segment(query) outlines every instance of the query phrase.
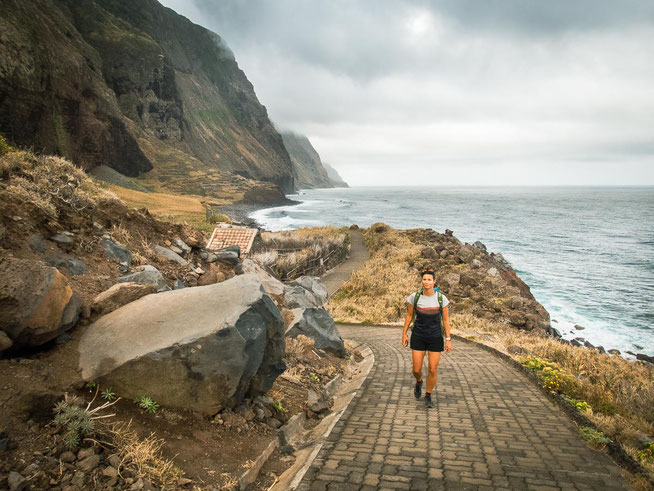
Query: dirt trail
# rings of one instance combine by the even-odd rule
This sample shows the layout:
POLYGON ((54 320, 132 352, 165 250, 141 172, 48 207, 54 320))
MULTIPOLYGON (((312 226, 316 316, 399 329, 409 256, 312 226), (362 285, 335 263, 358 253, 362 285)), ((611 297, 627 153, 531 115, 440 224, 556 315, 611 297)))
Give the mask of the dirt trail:
POLYGON ((322 278, 322 280, 328 291, 330 297, 349 279, 350 275, 360 267, 365 262, 369 259, 370 255, 363 238, 362 232, 358 230, 349 230, 351 245, 350 256, 348 260, 326 273, 322 278))

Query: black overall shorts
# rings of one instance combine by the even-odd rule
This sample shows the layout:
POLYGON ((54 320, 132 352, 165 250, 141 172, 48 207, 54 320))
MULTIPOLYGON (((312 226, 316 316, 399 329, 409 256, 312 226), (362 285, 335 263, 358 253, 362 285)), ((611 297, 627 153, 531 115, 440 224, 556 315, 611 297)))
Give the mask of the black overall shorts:
POLYGON ((427 314, 419 312, 416 307, 416 320, 414 324, 410 341, 410 346, 412 350, 422 351, 439 352, 444 351, 444 341, 441 329, 441 312, 434 314, 427 314))

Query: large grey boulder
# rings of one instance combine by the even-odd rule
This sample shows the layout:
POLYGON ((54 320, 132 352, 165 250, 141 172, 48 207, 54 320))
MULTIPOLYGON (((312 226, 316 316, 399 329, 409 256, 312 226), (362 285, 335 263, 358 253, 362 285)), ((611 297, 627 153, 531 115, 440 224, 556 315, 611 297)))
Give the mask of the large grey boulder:
POLYGON ((290 309, 302 308, 321 307, 323 303, 310 291, 299 285, 290 286, 286 285, 284 289, 284 304, 290 309))
POLYGON ((286 337, 294 338, 301 334, 313 339, 315 343, 315 347, 332 352, 340 356, 344 356, 346 352, 343 341, 336 327, 332 317, 325 308, 303 308, 293 309, 292 312, 294 318, 286 330, 286 337))
POLYGON ((263 286, 265 291, 274 298, 279 298, 284 295, 284 284, 279 280, 265 270, 261 265, 250 259, 245 259, 243 262, 243 269, 245 273, 250 273, 255 274, 263 286))
POLYGON ((170 261, 176 262, 182 266, 186 266, 189 262, 177 253, 170 249, 166 247, 155 245, 154 248, 156 252, 160 254, 166 258, 170 261))
POLYGON ((123 276, 119 278, 119 282, 123 283, 128 282, 134 282, 155 285, 158 292, 167 291, 171 289, 167 284, 163 276, 159 270, 153 266, 149 265, 145 265, 137 267, 135 272, 123 276))
POLYGON ((146 295, 157 292, 157 288, 155 285, 132 282, 125 282, 116 284, 101 293, 94 298, 92 307, 93 311, 101 315, 106 314, 140 298, 146 295))
POLYGON ((8 257, 0 258, 0 328, 13 343, 13 348, 38 346, 55 338, 75 324, 81 311, 81 302, 70 286, 66 277, 55 268, 40 262, 8 257))
POLYGON ((290 283, 290 285, 295 286, 295 285, 300 286, 311 292, 321 306, 327 301, 328 293, 326 288, 319 277, 313 276, 301 276, 290 283))
POLYGON ((143 297, 106 315, 87 328, 79 343, 79 367, 84 380, 97 380, 104 386, 110 386, 120 396, 131 398, 146 394, 164 406, 189 409, 212 415, 225 407, 235 407, 246 397, 254 397, 267 391, 285 367, 282 359, 285 349, 283 323, 279 311, 253 274, 245 274, 217 284, 171 291, 143 297))

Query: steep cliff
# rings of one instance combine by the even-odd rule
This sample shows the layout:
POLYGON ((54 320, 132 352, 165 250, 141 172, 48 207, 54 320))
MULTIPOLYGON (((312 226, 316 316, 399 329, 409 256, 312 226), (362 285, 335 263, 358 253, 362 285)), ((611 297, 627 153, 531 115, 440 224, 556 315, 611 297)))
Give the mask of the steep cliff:
POLYGON ((324 168, 319 155, 307 137, 292 132, 284 131, 281 134, 286 148, 290 157, 293 169, 293 174, 296 186, 301 189, 312 188, 321 188, 342 187, 329 177, 327 170, 324 168))
POLYGON ((0 0, 0 132, 16 144, 63 155, 86 170, 104 164, 128 176, 138 176, 151 186, 203 194, 220 194, 221 188, 250 180, 274 183, 287 192, 295 189, 290 159, 281 138, 268 118, 266 108, 260 104, 252 86, 238 66, 232 53, 219 36, 193 23, 153 0, 30 0, 0 0))
POLYGON ((323 161, 323 166, 328 176, 332 182, 334 187, 343 187, 348 188, 349 186, 342 178, 336 169, 329 164, 323 161))

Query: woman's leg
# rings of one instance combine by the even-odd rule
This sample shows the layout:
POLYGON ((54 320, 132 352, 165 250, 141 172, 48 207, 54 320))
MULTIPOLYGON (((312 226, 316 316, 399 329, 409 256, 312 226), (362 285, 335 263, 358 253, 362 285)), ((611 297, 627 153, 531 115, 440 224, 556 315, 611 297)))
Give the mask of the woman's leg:
POLYGON ((422 367, 425 354, 425 351, 412 350, 413 368, 413 374, 417 382, 422 382, 422 367))
MULTIPOLYGON (((428 373, 426 387, 426 392, 431 393, 437 382, 437 371, 441 356, 441 352, 436 352, 428 351, 428 373)), ((415 370, 415 356, 414 358, 414 372, 415 370)))

